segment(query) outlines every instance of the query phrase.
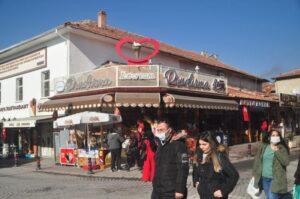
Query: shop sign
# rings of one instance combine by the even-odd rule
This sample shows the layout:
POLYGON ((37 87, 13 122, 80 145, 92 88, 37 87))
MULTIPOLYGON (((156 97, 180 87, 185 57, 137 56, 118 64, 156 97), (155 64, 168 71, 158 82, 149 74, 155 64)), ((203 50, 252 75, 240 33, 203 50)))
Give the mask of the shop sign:
POLYGON ((118 85, 116 86, 123 87, 139 87, 158 86, 158 66, 156 65, 150 65, 144 66, 146 65, 142 65, 140 66, 134 66, 136 67, 128 66, 118 66, 118 85))
POLYGON ((74 77, 70 77, 66 82, 65 87, 65 91, 68 92, 72 92, 82 90, 87 90, 99 88, 108 87, 112 84, 112 81, 107 78, 103 79, 100 78, 96 78, 91 75, 84 75, 78 78, 74 77))
POLYGON ((108 69, 103 69, 95 70, 66 77, 58 78, 54 79, 54 87, 56 92, 59 93, 65 93, 76 92, 93 90, 98 89, 102 89, 111 87, 115 85, 115 79, 114 81, 115 73, 115 68, 106 68, 108 69))
POLYGON ((300 103, 298 101, 298 97, 295 95, 286 94, 280 93, 280 105, 283 106, 297 107, 300 106, 300 103))
POLYGON ((3 127, 6 128, 26 128, 35 127, 35 120, 27 120, 22 121, 7 121, 3 122, 3 127))
POLYGON ((28 104, 24 104, 20 105, 14 106, 0 107, 0 112, 11 111, 16 110, 27 109, 28 108, 28 104))
POLYGON ((42 68, 47 66, 46 53, 46 48, 44 48, 39 50, 20 57, 6 62, 0 64, 0 79, 2 79, 13 76, 17 75, 30 71, 42 68))
POLYGON ((156 78, 156 74, 152 73, 128 73, 125 71, 121 71, 120 74, 119 79, 122 80, 155 80, 156 78))
POLYGON ((182 88, 192 90, 196 90, 200 91, 216 93, 225 94, 227 89, 227 79, 219 77, 209 75, 205 75, 186 71, 171 69, 169 69, 164 72, 164 78, 167 83, 168 86, 173 87, 182 88))
POLYGON ((265 108, 270 107, 270 103, 269 102, 261 101, 253 100, 241 99, 240 101, 240 105, 242 105, 254 107, 263 107, 265 108))

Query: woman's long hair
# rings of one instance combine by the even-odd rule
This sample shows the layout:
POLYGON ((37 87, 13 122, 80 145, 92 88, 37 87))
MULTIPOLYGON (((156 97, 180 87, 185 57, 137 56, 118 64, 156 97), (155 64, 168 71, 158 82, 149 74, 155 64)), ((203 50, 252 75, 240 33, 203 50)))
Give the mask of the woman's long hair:
POLYGON ((150 124, 148 122, 144 122, 144 132, 143 137, 144 139, 148 139, 150 144, 150 146, 153 152, 156 152, 157 147, 154 139, 154 136, 152 132, 150 124))
MULTIPOLYGON (((220 147, 220 145, 213 134, 209 131, 206 131, 201 134, 199 139, 197 143, 197 148, 199 148, 201 152, 201 150, 199 147, 199 141, 201 140, 205 142, 209 143, 211 149, 206 158, 204 161, 204 162, 208 162, 212 161, 215 173, 216 172, 220 172, 222 168, 221 165, 218 155, 218 147, 220 147)), ((202 158, 196 157, 196 162, 197 160, 199 164, 201 160, 202 162, 202 158)), ((199 157, 199 152, 198 155, 199 157)))
MULTIPOLYGON (((273 131, 277 132, 279 137, 280 137, 280 142, 277 144, 280 144, 284 146, 284 149, 285 147, 288 153, 289 154, 290 154, 290 150, 288 146, 282 136, 280 132, 276 129, 271 129, 270 133, 269 131, 270 138, 273 131)), ((270 140, 269 143, 271 143, 270 140)))

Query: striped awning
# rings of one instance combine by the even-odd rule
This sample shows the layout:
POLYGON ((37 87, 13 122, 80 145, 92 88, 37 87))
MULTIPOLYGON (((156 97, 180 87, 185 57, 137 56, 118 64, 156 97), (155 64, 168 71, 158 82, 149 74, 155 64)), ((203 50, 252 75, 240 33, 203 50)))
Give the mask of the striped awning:
POLYGON ((125 107, 130 107, 128 106, 135 107, 159 107, 160 101, 160 93, 125 93, 117 92, 115 95, 115 105, 118 107, 124 106, 125 107))
POLYGON ((113 96, 109 94, 100 94, 96 95, 84 96, 68 98, 61 99, 49 100, 41 104, 39 104, 39 111, 48 111, 61 110, 65 110, 69 108, 76 109, 85 109, 89 108, 106 107, 113 107, 114 103, 113 96))
POLYGON ((163 100, 165 104, 166 107, 171 107, 169 108, 175 107, 188 108, 209 109, 230 110, 238 110, 238 103, 234 100, 219 99, 209 98, 199 97, 185 96, 173 94, 168 94, 164 95, 163 100))

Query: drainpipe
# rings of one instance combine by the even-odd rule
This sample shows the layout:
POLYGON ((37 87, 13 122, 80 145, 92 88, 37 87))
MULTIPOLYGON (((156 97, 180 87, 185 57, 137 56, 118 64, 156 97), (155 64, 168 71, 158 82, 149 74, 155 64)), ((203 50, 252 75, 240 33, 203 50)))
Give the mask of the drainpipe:
POLYGON ((69 48, 69 39, 65 37, 59 33, 57 28, 56 27, 55 32, 58 36, 64 40, 65 40, 67 47, 67 61, 66 59, 67 65, 67 75, 68 77, 70 72, 69 58, 70 60, 69 55, 70 57, 69 48))

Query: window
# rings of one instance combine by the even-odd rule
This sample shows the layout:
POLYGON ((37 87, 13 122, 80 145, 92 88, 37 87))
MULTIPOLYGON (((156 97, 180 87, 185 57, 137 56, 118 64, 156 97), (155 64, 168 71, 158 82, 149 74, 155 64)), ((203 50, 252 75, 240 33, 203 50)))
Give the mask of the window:
POLYGON ((43 73, 42 71, 42 76, 41 80, 42 79, 41 84, 42 90, 41 88, 42 92, 42 97, 48 97, 50 94, 50 72, 48 71, 44 71, 43 73))
POLYGON ((16 81, 16 101, 22 101, 23 99, 23 79, 21 78, 17 78, 16 81))

